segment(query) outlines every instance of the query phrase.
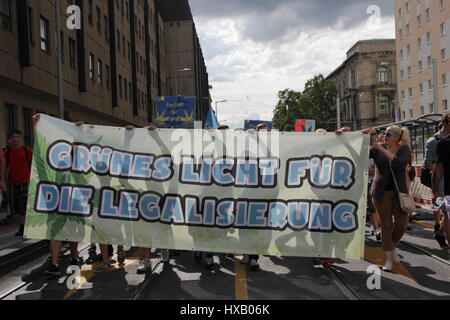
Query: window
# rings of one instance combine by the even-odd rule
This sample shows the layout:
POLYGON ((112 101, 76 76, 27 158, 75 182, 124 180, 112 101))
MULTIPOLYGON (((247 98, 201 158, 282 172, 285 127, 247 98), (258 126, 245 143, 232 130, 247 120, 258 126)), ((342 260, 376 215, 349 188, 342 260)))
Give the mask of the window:
POLYGON ((403 79, 404 79, 404 72, 402 69, 400 72, 400 78, 403 79))
POLYGON ((94 80, 94 75, 95 71, 94 68, 95 70, 94 63, 95 63, 94 60, 95 60, 94 55, 90 53, 89 56, 89 76, 91 80, 94 80))
POLYGON ((41 16, 40 19, 40 32, 41 46, 41 50, 47 53, 51 52, 50 51, 49 45, 49 24, 48 20, 47 20, 41 16))
POLYGON ((426 10, 426 16, 427 20, 431 19, 431 10, 432 9, 428 8, 426 10))
POLYGON ((28 28, 29 40, 30 44, 34 45, 34 39, 33 32, 34 34, 33 21, 33 9, 30 7, 28 7, 28 17, 27 15, 28 21, 28 28))
POLYGON ((402 29, 399 29, 399 36, 401 40, 403 37, 403 33, 402 29))
POLYGON ((432 80, 428 80, 428 88, 430 92, 431 90, 432 92, 433 88, 432 80))
POLYGON ((123 97, 122 84, 122 76, 120 75, 118 75, 119 81, 118 80, 119 84, 119 93, 121 99, 123 97))
POLYGON ((7 30, 11 30, 12 26, 11 17, 10 0, 0 0, 0 26, 3 28, 7 30))
POLYGON ((105 14, 104 19, 104 24, 105 36, 105 40, 108 41, 109 41, 109 25, 108 18, 105 14))
POLYGON ((420 106, 421 111, 421 115, 425 115, 425 111, 424 106, 420 106))
POLYGON ((421 15, 418 15, 417 18, 417 25, 420 26, 421 24, 421 15))
POLYGON ((442 23, 440 26, 440 30, 441 36, 444 36, 445 34, 445 23, 442 23))
POLYGON ((418 38, 418 42, 417 40, 418 44, 418 48, 421 49, 422 47, 422 38, 418 38))
POLYGON ((71 68, 75 69, 76 67, 76 44, 75 40, 69 37, 69 63, 71 68))
POLYGON ((448 101, 446 98, 445 100, 443 100, 442 104, 444 112, 445 111, 449 110, 448 109, 448 101))
POLYGON ((413 109, 409 110, 410 118, 413 118, 413 110, 411 110, 413 109))
POLYGON ((423 64, 422 60, 419 60, 419 71, 423 71, 423 64))
POLYGON ((410 31, 410 26, 408 23, 406 26, 406 34, 409 35, 410 31))
POLYGON ((106 86, 109 90, 110 86, 110 67, 107 65, 105 65, 106 78, 105 79, 106 86))
POLYGON ((441 50, 441 60, 444 61, 447 59, 446 54, 446 49, 444 48, 442 49, 441 50))
POLYGON ((430 115, 432 113, 434 113, 434 104, 432 103, 430 104, 429 105, 429 111, 430 115))
POLYGON ((408 90, 409 98, 412 98, 413 92, 412 88, 409 88, 408 90))
POLYGON ((429 56, 427 58, 428 67, 431 67, 432 65, 432 58, 433 57, 429 56))
POLYGON ((101 29, 101 12, 99 7, 96 7, 97 23, 97 33, 98 31, 101 35, 102 30, 101 29))
POLYGON ((407 55, 410 56, 411 50, 411 49, 410 45, 407 45, 407 55))
POLYGON ((380 99, 380 114, 389 114, 390 112, 390 101, 388 96, 384 95, 382 95, 380 99))
POLYGON ((387 67, 383 66, 381 66, 378 71, 379 77, 379 82, 382 83, 387 83, 388 81, 388 71, 387 67))
POLYGON ((440 0, 440 9, 445 9, 446 5, 446 0, 440 0))
POLYGON ((89 24, 93 25, 93 4, 92 0, 88 0, 88 20, 89 24))
POLYGON ((405 92, 403 89, 401 92, 402 99, 405 100, 405 92))
POLYGON ((402 60, 404 58, 403 49, 400 49, 400 56, 402 60))
POLYGON ((411 73, 411 69, 410 65, 407 69, 408 78, 409 77, 413 76, 412 75, 411 73))
POLYGON ((31 147, 32 143, 31 139, 32 137, 32 110, 24 107, 23 110, 23 128, 24 128, 23 132, 23 136, 24 144, 31 147))
POLYGON ((447 74, 443 74, 442 77, 442 83, 445 88, 448 84, 447 81, 447 74))
POLYGON ((419 86, 419 90, 421 95, 423 95, 424 91, 423 90, 424 85, 423 87, 423 83, 420 83, 419 86))
POLYGON ((431 44, 431 32, 427 32, 426 35, 426 40, 427 44, 431 44))
POLYGON ((127 81, 124 77, 124 99, 127 100, 128 100, 128 88, 127 81))
POLYGON ((121 36, 120 38, 120 33, 117 29, 117 49, 119 53, 120 51, 120 46, 121 48, 120 44, 121 36))
POLYGON ((103 64, 102 60, 99 59, 98 61, 97 68, 97 75, 98 83, 101 84, 103 83, 103 64))

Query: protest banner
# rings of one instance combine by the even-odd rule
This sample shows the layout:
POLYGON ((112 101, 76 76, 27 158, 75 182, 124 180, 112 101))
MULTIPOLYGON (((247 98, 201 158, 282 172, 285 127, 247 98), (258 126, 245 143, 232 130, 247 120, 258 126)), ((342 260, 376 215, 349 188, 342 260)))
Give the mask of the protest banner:
POLYGON ((71 123, 47 116, 42 114, 36 128, 33 163, 27 208, 25 236, 29 238, 119 244, 132 246, 231 253, 244 253, 358 259, 363 258, 367 185, 368 149, 369 137, 359 132, 348 133, 338 136, 334 134, 224 131, 215 130, 161 129, 150 131, 143 129, 127 130, 123 128, 85 125, 78 127, 71 123))

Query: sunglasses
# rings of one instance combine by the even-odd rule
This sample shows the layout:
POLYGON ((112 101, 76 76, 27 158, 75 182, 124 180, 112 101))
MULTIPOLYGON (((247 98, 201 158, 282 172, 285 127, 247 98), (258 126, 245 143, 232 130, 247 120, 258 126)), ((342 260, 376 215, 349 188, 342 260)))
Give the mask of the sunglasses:
POLYGON ((385 136, 392 137, 390 136, 394 137, 398 137, 399 135, 394 133, 386 132, 384 132, 383 135, 385 136))

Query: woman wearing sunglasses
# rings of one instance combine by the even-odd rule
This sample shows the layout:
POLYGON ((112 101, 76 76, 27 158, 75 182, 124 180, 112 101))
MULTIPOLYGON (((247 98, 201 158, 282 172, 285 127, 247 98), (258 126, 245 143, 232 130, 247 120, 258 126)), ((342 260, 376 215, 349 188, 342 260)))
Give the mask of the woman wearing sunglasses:
MULTIPOLYGON (((377 212, 380 218, 381 223, 382 247, 387 259, 385 264, 382 270, 391 271, 395 262, 399 262, 399 258, 396 252, 396 247, 406 230, 408 223, 408 214, 403 212, 400 207, 396 186, 392 172, 393 172, 400 192, 405 193, 409 193, 406 183, 406 176, 405 171, 407 166, 411 160, 411 153, 409 145, 409 133, 407 129, 396 126, 391 126, 382 134, 381 143, 373 143, 370 152, 370 157, 375 161, 375 174, 370 192, 377 212)), ((372 130, 366 133, 376 133, 372 130)))

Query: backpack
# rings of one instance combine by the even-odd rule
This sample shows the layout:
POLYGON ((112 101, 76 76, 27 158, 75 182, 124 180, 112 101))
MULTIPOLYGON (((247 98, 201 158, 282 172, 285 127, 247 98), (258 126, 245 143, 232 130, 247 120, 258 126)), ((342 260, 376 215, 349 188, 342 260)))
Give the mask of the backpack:
MULTIPOLYGON (((426 167, 422 167, 421 171, 420 180, 422 184, 430 188, 432 188, 432 170, 427 169, 426 167)), ((439 135, 435 135, 434 137, 438 143, 440 139, 441 139, 439 135)))

